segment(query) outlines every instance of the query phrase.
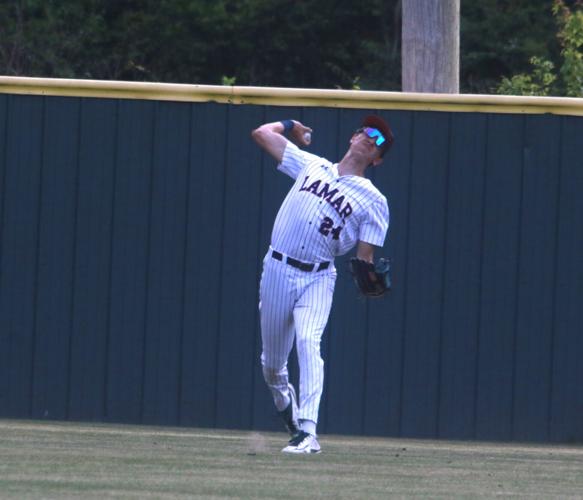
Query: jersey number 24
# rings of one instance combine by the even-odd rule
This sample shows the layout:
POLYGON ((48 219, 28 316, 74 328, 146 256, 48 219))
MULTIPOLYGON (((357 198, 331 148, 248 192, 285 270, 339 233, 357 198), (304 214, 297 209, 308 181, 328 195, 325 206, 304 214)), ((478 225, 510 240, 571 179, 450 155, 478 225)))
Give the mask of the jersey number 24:
POLYGON ((327 237, 331 233, 334 240, 338 240, 341 232, 344 226, 340 226, 333 228, 334 222, 330 217, 325 217, 322 223, 319 228, 319 232, 327 237))

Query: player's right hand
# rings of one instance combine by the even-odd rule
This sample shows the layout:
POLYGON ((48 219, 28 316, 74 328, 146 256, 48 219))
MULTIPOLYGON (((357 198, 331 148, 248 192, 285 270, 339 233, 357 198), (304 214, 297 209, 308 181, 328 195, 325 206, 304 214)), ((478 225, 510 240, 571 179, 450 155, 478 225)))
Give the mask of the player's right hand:
POLYGON ((313 131, 311 128, 304 125, 300 122, 294 119, 294 127, 291 132, 291 137, 295 143, 299 146, 309 146, 311 143, 311 135, 313 131))

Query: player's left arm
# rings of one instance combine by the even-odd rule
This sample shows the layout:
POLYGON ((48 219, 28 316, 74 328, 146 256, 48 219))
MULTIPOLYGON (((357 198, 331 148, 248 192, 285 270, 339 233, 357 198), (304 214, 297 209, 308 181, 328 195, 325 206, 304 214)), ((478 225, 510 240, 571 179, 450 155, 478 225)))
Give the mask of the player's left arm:
POLYGON ((360 239, 357 249, 357 255, 349 260, 349 269, 357 287, 364 296, 369 297, 381 297, 391 289, 391 259, 380 258, 375 264, 374 259, 374 254, 375 246, 360 239))
POLYGON ((366 217, 359 228, 359 240, 357 248, 357 258, 370 263, 374 263, 374 252, 376 248, 382 248, 388 230, 389 222, 389 211, 387 202, 385 197, 379 194, 375 201, 368 206, 366 217))
POLYGON ((390 264, 390 259, 380 258, 378 262, 374 263, 374 253, 376 248, 381 248, 384 242, 389 223, 389 214, 388 205, 385 197, 381 195, 368 207, 365 219, 359 228, 359 238, 356 256, 349 260, 349 268, 357 287, 364 296, 371 297, 380 297, 391 289, 390 264))
POLYGON ((374 252, 376 247, 373 245, 364 241, 359 241, 357 248, 356 257, 367 262, 374 263, 374 252))

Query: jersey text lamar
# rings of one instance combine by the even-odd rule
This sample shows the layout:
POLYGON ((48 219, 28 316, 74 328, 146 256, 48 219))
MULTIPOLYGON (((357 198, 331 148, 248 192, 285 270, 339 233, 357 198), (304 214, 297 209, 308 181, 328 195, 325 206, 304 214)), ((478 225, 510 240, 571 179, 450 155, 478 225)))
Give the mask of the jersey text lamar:
POLYGON ((339 192, 338 189, 330 190, 330 184, 319 180, 314 181, 307 187, 309 176, 306 176, 302 185, 299 191, 305 191, 313 194, 323 199, 329 203, 343 219, 347 218, 353 211, 352 207, 348 201, 344 202, 345 196, 341 195, 334 198, 339 192))

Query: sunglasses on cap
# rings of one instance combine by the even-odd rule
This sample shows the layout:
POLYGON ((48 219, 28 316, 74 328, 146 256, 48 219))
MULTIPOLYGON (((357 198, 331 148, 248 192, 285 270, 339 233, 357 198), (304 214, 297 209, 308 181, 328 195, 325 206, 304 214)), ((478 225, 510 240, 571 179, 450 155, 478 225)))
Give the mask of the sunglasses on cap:
POLYGON ((376 137, 375 143, 377 147, 380 147, 385 143, 386 139, 378 129, 370 127, 369 127, 358 128, 357 133, 362 132, 366 134, 369 138, 373 138, 374 140, 376 137))

